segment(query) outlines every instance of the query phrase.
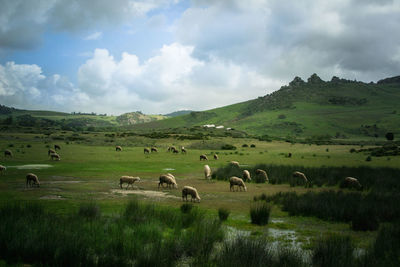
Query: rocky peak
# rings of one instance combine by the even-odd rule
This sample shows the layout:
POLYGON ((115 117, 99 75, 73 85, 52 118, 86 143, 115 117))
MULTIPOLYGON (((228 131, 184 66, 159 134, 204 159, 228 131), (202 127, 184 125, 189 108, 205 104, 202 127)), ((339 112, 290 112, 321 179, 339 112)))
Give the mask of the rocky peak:
POLYGON ((289 84, 291 86, 300 86, 304 84, 305 84, 304 79, 303 81, 300 77, 296 76, 289 84))
POLYGON ((319 83, 323 83, 323 80, 315 73, 313 74, 308 78, 307 82, 310 83, 314 84, 319 83))

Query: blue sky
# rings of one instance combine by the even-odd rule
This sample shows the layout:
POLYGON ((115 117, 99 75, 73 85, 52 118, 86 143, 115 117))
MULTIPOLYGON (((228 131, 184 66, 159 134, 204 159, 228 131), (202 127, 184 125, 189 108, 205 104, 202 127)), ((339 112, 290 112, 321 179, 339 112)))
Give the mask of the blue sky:
POLYGON ((140 0, 48 0, 44 1, 0 0, 0 104, 29 109, 46 109, 70 112, 77 111, 117 114, 139 110, 153 114, 166 113, 182 109, 203 110, 248 100, 273 92, 297 76, 305 79, 315 72, 327 81, 334 75, 341 77, 369 82, 400 74, 400 5, 400 0, 281 1, 275 0, 224 0, 218 1, 140 0))

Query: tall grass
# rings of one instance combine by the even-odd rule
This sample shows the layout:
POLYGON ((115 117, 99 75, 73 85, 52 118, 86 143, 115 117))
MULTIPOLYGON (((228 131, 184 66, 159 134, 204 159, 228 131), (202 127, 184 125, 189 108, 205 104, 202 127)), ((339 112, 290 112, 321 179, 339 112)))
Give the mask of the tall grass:
POLYGON ((250 213, 251 221, 253 224, 262 225, 267 225, 269 220, 271 209, 270 205, 265 202, 263 202, 259 201, 261 202, 256 202, 250 206, 250 213))
POLYGON ((324 267, 350 266, 354 266, 355 262, 355 259, 353 255, 354 251, 354 247, 349 236, 335 235, 331 235, 331 236, 320 238, 316 243, 312 253, 312 258, 313 266, 324 267))
POLYGON ((337 221, 352 222, 352 230, 375 230, 379 227, 379 222, 392 222, 400 219, 400 194, 384 194, 370 193, 365 195, 358 192, 346 193, 340 191, 336 192, 334 191, 312 192, 310 191, 304 194, 298 194, 295 192, 279 193, 267 198, 267 201, 271 201, 282 205, 282 209, 289 212, 289 215, 294 216, 300 215, 305 216, 315 216, 322 219, 330 221, 337 221))
MULTIPOLYGON (((274 184, 281 184, 285 183, 294 186, 304 186, 304 182, 299 179, 294 179, 291 174, 295 171, 301 171, 306 175, 311 185, 320 186, 325 185, 332 186, 339 185, 344 178, 349 176, 356 177, 366 190, 371 189, 376 192, 400 192, 400 183, 398 183, 398 177, 400 177, 400 169, 379 167, 381 168, 363 167, 311 167, 295 166, 279 165, 259 164, 254 166, 245 168, 250 171, 251 177, 256 177, 255 173, 256 169, 262 169, 267 172, 269 179, 269 183, 274 184)), ((243 168, 236 168, 229 164, 224 167, 218 169, 213 173, 212 178, 220 180, 227 180, 232 176, 242 177, 243 172, 243 168)))
POLYGON ((196 208, 184 214, 175 208, 162 207, 151 204, 144 204, 134 199, 126 207, 119 216, 109 217, 102 216, 98 206, 94 203, 83 204, 76 213, 63 216, 49 213, 40 204, 18 203, 10 203, 0 206, 0 258, 11 264, 21 263, 37 265, 62 266, 173 266, 183 257, 190 256, 195 261, 208 261, 215 242, 222 240, 223 234, 219 220, 210 218, 196 208))

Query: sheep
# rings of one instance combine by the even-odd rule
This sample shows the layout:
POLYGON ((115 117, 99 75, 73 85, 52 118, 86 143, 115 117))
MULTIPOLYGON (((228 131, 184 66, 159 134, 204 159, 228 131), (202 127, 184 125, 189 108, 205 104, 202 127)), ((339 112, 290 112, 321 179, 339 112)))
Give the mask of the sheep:
POLYGON ((117 146, 115 147, 116 151, 122 151, 122 147, 121 146, 117 146))
POLYGON ((154 152, 158 152, 158 149, 155 147, 151 147, 151 152, 153 153, 154 152))
POLYGON ((230 181, 230 191, 234 190, 234 185, 237 185, 240 190, 241 192, 242 190, 242 186, 244 189, 244 191, 247 191, 247 188, 245 184, 242 179, 234 176, 232 176, 229 181, 230 181))
POLYGON ((257 174, 255 175, 259 175, 267 182, 269 182, 268 176, 266 172, 267 171, 265 171, 261 169, 257 169, 255 173, 257 174))
POLYGON ((240 168, 239 162, 235 161, 231 161, 230 163, 231 165, 236 167, 239 168, 240 168))
POLYGON ((13 152, 12 154, 11 150, 6 149, 4 152, 4 156, 7 157, 8 156, 9 157, 13 157, 13 152))
POLYGON ((56 153, 52 154, 51 155, 51 160, 55 160, 60 161, 60 155, 56 153))
POLYGON ((175 176, 170 173, 166 173, 168 174, 164 174, 172 178, 175 182, 176 184, 176 178, 174 177, 175 176))
POLYGON ((248 170, 244 170, 243 173, 243 180, 245 181, 249 180, 247 181, 251 181, 251 176, 249 171, 248 170))
POLYGON ((127 190, 130 184, 133 188, 133 183, 137 181, 140 181, 140 178, 138 177, 126 176, 122 176, 120 179, 120 186, 122 190, 122 185, 123 183, 127 183, 128 184, 126 188, 127 190))
POLYGON ((218 160, 218 155, 216 154, 214 154, 213 158, 214 156, 214 160, 218 160))
POLYGON ((346 177, 342 183, 341 187, 353 188, 358 190, 362 190, 363 188, 363 186, 359 183, 358 179, 357 179, 353 177, 346 177))
POLYGON ((172 152, 177 149, 173 146, 169 146, 167 152, 172 152))
POLYGON ((54 147, 55 151, 56 150, 58 149, 59 151, 61 149, 59 145, 55 144, 54 147))
POLYGON ((211 177, 211 170, 209 166, 210 165, 204 165, 204 169, 205 179, 210 179, 211 177))
POLYGON ((298 171, 296 171, 292 174, 293 178, 300 178, 306 183, 308 183, 308 179, 306 178, 305 174, 298 171))
POLYGON ((191 201, 196 201, 196 200, 200 203, 201 198, 200 197, 197 191, 194 187, 186 186, 184 186, 182 190, 182 200, 183 202, 186 198, 186 201, 188 201, 187 199, 187 195, 191 195, 191 201))
POLYGON ((181 153, 184 154, 188 153, 187 152, 187 151, 183 146, 181 149, 181 153))
POLYGON ((2 174, 6 169, 6 167, 2 165, 0 165, 0 173, 2 174))
POLYGON ((163 184, 166 183, 168 188, 172 185, 174 188, 178 188, 177 184, 174 178, 173 178, 169 175, 161 175, 159 178, 159 182, 158 187, 159 189, 161 185, 163 188, 163 184))
POLYGON ((40 187, 40 183, 38 178, 35 174, 31 173, 28 173, 26 176, 26 187, 28 187, 28 184, 31 188, 33 185, 37 185, 37 187, 40 187))
POLYGON ((172 148, 172 151, 174 154, 178 154, 179 152, 176 148, 172 148))
POLYGON ((200 161, 203 160, 207 160, 208 162, 208 159, 206 155, 202 154, 201 156, 200 154, 200 161))
POLYGON ((151 151, 147 148, 144 148, 144 154, 147 154, 145 153, 149 154, 150 152, 151 151))
POLYGON ((48 152, 48 156, 52 155, 50 154, 54 154, 57 152, 55 150, 51 149, 49 149, 48 152))

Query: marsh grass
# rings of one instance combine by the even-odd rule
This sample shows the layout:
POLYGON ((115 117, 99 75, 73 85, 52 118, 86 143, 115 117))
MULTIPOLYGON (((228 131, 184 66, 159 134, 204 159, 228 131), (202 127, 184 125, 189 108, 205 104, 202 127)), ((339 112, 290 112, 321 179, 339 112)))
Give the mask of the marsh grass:
MULTIPOLYGON (((256 177, 255 171, 258 169, 262 169, 266 171, 269 178, 269 183, 274 184, 289 184, 292 186, 305 186, 304 182, 299 179, 292 178, 293 171, 301 171, 306 175, 311 185, 324 186, 322 185, 335 186, 339 185, 344 178, 349 176, 356 177, 366 190, 372 190, 376 192, 400 192, 400 183, 398 183, 398 177, 400 177, 400 169, 381 167, 375 167, 377 168, 362 166, 364 167, 329 167, 325 166, 321 167, 307 167, 301 166, 279 165, 257 164, 257 165, 246 167, 252 177, 256 177)), ((244 168, 237 168, 229 164, 228 164, 213 172, 212 178, 219 180, 227 180, 233 176, 242 177, 244 168)))
POLYGON ((253 203, 250 208, 250 213, 251 223, 259 225, 267 225, 270 217, 271 210, 271 206, 265 202, 258 201, 254 203, 253 203))
POLYGON ((196 261, 208 261, 211 252, 215 242, 222 240, 223 234, 219 220, 210 218, 195 208, 187 214, 183 214, 176 208, 161 207, 150 204, 144 204, 133 198, 119 216, 108 217, 100 216, 97 204, 93 202, 81 205, 76 213, 64 215, 58 215, 46 211, 42 205, 27 203, 7 203, 0 207, 0 258, 11 264, 25 264, 57 266, 174 266, 178 260, 185 256, 190 256, 196 261), (195 219, 186 219, 191 216, 195 219))
POLYGON ((316 243, 312 253, 312 260, 313 266, 324 267, 349 266, 355 266, 354 247, 349 236, 335 235, 331 235, 329 236, 320 238, 316 243))

